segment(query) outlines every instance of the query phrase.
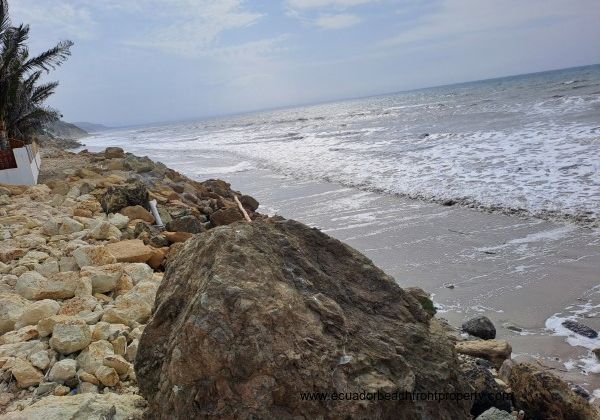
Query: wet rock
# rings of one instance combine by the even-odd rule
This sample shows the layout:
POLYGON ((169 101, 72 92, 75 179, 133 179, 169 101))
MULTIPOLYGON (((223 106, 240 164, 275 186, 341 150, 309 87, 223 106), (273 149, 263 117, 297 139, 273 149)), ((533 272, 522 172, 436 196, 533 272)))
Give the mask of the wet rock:
POLYGON ((206 230, 203 225, 203 223, 193 216, 189 215, 190 216, 184 216, 180 218, 173 220, 166 224, 166 229, 171 232, 188 232, 193 234, 200 233, 206 230))
POLYGON ((108 244, 104 247, 109 254, 113 255, 117 262, 143 263, 149 260, 152 255, 152 249, 147 246, 140 240, 129 240, 108 244))
POLYGON ((153 224, 155 223, 155 219, 150 212, 140 205, 135 205, 137 206, 132 206, 126 207, 120 210, 120 213, 126 216, 131 220, 135 220, 137 219, 142 220, 148 223, 153 224))
POLYGON ((483 316, 479 316, 462 323, 462 330, 473 336, 484 339, 484 340, 493 339, 496 337, 496 330, 492 322, 487 317, 483 316))
POLYGON ((101 200, 101 204, 102 208, 105 213, 116 213, 126 207, 139 205, 148 210, 148 191, 142 182, 137 181, 130 184, 119 186, 109 186, 106 191, 101 200))
POLYGON ((496 367, 500 367, 504 361, 510 357, 512 352, 512 348, 509 343, 503 340, 499 340, 492 339, 490 340, 457 342, 455 346, 456 350, 458 353, 480 358, 483 358, 492 362, 496 367))
MULTIPOLYGON (((371 392, 384 391, 451 392, 465 389, 449 339, 412 296, 402 290, 393 279, 374 266, 366 257, 338 241, 294 221, 248 223, 212 229, 187 241, 169 264, 159 292, 153 316, 144 329, 135 361, 135 368, 141 393, 148 398, 154 417, 175 417, 306 418, 331 416, 329 403, 320 401, 307 402, 293 396, 301 389, 306 391, 371 392)), ((403 400, 389 405, 375 400, 335 405, 337 417, 397 418, 399 412, 406 418, 419 418, 424 413, 433 418, 468 418, 469 402, 446 401, 436 402, 403 400)))
POLYGON ((578 334, 588 338, 598 338, 598 333, 591 328, 572 320, 565 320, 561 325, 577 334, 578 334))
POLYGON ((553 419, 595 419, 600 418, 600 414, 597 408, 591 405, 583 398, 572 391, 566 383, 550 373, 530 364, 515 364, 511 371, 509 385, 514 392, 516 408, 525 412, 528 418, 553 419))
POLYGON ((227 225, 239 221, 244 220, 244 217, 237 207, 230 207, 222 209, 215 212, 210 215, 210 219, 211 223, 215 226, 227 225))

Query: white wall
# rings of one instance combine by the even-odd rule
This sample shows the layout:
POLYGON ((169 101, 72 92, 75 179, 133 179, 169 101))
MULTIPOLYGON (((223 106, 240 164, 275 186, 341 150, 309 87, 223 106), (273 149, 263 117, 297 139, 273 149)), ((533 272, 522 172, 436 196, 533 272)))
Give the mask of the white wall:
POLYGON ((36 154, 34 159, 30 163, 29 160, 27 151, 25 147, 13 149, 14 156, 17 164, 17 168, 0 170, 0 183, 16 185, 36 185, 39 173, 39 168, 41 164, 41 160, 39 152, 36 154))

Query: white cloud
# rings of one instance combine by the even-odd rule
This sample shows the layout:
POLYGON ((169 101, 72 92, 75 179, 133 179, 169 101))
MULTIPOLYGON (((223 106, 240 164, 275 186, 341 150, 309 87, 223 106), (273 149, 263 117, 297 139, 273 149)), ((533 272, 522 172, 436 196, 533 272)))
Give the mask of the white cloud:
POLYGON ((316 19, 315 24, 320 27, 326 29, 341 29, 350 27, 355 25, 361 21, 360 17, 350 14, 337 14, 333 15, 321 15, 316 19))

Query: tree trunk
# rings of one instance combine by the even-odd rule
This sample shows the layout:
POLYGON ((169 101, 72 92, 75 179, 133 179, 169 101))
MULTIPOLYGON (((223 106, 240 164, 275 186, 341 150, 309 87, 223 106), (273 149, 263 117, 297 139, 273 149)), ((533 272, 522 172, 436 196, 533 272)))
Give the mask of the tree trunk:
POLYGON ((8 135, 6 130, 5 129, 5 125, 3 121, 0 121, 0 150, 8 150, 10 149, 10 145, 8 135))

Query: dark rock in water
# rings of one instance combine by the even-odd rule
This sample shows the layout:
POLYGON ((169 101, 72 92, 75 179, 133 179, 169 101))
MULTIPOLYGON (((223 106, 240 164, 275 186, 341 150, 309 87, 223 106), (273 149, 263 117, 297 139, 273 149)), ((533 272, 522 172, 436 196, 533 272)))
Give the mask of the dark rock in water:
POLYGON ((583 398, 587 401, 591 400, 591 396, 590 394, 586 389, 581 386, 577 384, 572 384, 571 386, 571 390, 583 398))
POLYGON ((442 203, 443 206, 452 206, 456 204, 456 201, 451 199, 446 199, 448 200, 444 200, 442 203))
POLYGON ((237 207, 227 207, 229 208, 224 208, 212 213, 210 216, 210 222, 215 226, 227 225, 239 221, 244 220, 244 217, 237 207))
POLYGON ((554 375, 531 364, 517 364, 512 367, 509 385, 514 394, 516 410, 524 410, 528 419, 562 419, 585 420, 600 418, 600 413, 597 408, 591 405, 583 398, 571 390, 567 384, 554 375))
POLYGON ((147 189, 144 184, 138 181, 136 181, 128 185, 120 186, 109 186, 101 201, 102 208, 105 213, 116 213, 125 207, 139 205, 149 211, 149 194, 147 189))
POLYGON ((205 231, 205 229, 201 221, 195 217, 190 215, 187 215, 173 220, 166 224, 166 230, 173 232, 187 232, 196 234, 205 231))
POLYGON ((467 356, 460 356, 460 367, 461 371, 469 384, 474 388, 474 392, 477 393, 477 399, 474 400, 470 413, 475 417, 481 414, 490 408, 495 407, 501 410, 512 412, 512 403, 510 397, 504 394, 504 390, 498 384, 495 380, 489 368, 484 364, 477 361, 488 362, 482 359, 477 359, 467 356))
POLYGON ((493 339, 496 337, 496 330, 492 322, 487 317, 483 316, 478 316, 478 317, 471 319, 467 321, 462 324, 462 330, 468 333, 473 336, 484 339, 484 340, 493 339))
POLYGON ((567 320, 561 323, 566 328, 576 333, 585 337, 592 338, 598 338, 598 333, 591 328, 572 320, 567 320))
POLYGON ((239 199, 242 205, 246 208, 252 210, 250 211, 255 211, 257 210, 259 206, 259 202, 255 199, 252 197, 248 195, 243 195, 239 197, 239 199))
POLYGON ((419 139, 424 139, 430 136, 430 134, 428 133, 424 133, 420 135, 419 134, 419 139))
POLYGON ((149 402, 148 418, 236 418, 245 419, 332 418, 469 419, 470 402, 451 400, 438 401, 401 399, 386 401, 364 398, 358 401, 303 400, 300 393, 323 392, 349 393, 374 392, 467 392, 470 388, 461 375, 450 338, 439 322, 422 309, 421 304, 363 255, 327 235, 296 222, 271 220, 217 227, 183 242, 168 260, 166 273, 157 293, 153 315, 143 332, 135 361, 135 369, 141 393, 149 402))

